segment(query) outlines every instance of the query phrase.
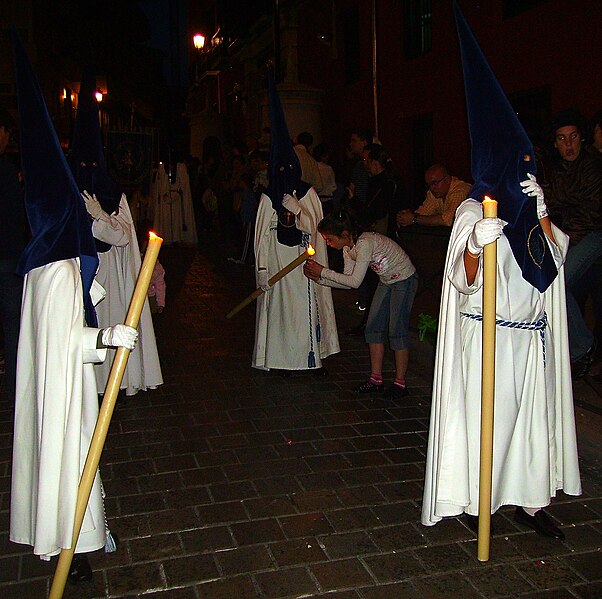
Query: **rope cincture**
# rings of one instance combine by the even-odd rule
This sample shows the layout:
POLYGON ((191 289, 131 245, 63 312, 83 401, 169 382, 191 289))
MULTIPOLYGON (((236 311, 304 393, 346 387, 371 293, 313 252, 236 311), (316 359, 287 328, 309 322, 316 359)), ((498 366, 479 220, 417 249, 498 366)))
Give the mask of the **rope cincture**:
MULTIPOLYGON (((542 344, 542 350, 544 367, 545 369, 546 363, 545 331, 547 325, 547 314, 544 312, 543 316, 537 320, 530 322, 517 322, 500 319, 496 319, 496 325, 508 328, 513 328, 523 330, 535 330, 539 331, 540 337, 542 344)), ((460 315, 465 318, 469 318, 478 321, 482 321, 484 317, 480 314, 476 314, 460 312, 460 315)))
MULTIPOLYGON (((313 331, 311 300, 311 281, 308 277, 307 281, 308 299, 308 310, 309 332, 310 350, 308 354, 308 368, 315 368, 316 364, 314 348, 313 331)), ((304 232, 302 235, 302 240, 300 245, 306 250, 309 245, 310 235, 304 232)))

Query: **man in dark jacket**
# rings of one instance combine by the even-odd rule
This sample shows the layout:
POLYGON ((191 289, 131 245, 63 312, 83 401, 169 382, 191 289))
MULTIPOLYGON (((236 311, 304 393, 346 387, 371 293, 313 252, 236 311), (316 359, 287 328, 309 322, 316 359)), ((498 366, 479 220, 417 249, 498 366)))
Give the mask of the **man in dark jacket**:
POLYGON ((602 256, 602 160, 586 151, 583 146, 584 121, 577 111, 569 110, 557 114, 553 120, 552 129, 555 146, 560 158, 550 172, 549 188, 546 194, 550 215, 570 237, 570 247, 565 264, 565 272, 571 361, 573 362, 573 378, 580 378, 588 374, 596 349, 594 334, 586 323, 581 309, 575 297, 577 291, 586 283, 590 284, 597 274, 596 263, 602 256))

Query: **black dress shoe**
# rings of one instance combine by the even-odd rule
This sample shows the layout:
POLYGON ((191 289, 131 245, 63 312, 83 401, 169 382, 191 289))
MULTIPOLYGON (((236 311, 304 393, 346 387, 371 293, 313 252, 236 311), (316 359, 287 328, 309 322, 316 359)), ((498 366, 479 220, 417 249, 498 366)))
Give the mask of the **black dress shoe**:
POLYGON ((518 523, 529 527, 542 536, 563 540, 565 537, 564 533, 555 525, 551 519, 543 509, 538 510, 532 517, 526 513, 522 507, 517 507, 515 511, 514 520, 518 523))
MULTIPOLYGON (((470 515, 472 514, 465 513, 466 522, 469 528, 476 534, 478 534, 479 519, 478 516, 470 515)), ((493 520, 490 520, 490 535, 495 534, 493 520)))
POLYGON ((85 554, 76 554, 73 558, 68 576, 68 581, 72 584, 77 584, 87 582, 91 582, 93 578, 92 570, 87 557, 85 554))

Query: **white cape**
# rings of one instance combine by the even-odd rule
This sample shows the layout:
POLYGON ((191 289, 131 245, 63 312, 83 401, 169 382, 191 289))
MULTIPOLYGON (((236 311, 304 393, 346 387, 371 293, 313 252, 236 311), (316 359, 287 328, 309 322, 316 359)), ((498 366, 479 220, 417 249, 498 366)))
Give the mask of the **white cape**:
MULTIPOLYGON (((314 283, 304 276, 300 265, 274 285, 269 291, 258 297, 256 311, 255 344, 252 362, 253 367, 263 369, 305 370, 313 367, 320 368, 322 359, 340 351, 331 288, 314 283), (315 359, 315 366, 310 366, 308 360, 311 351, 315 359)), ((257 216, 255 234, 255 252, 256 268, 265 267, 271 277, 305 251, 305 247, 299 246, 289 247, 278 242, 276 229, 277 215, 268 196, 262 194, 257 216)), ((296 218, 297 229, 309 233, 311 245, 316 249, 315 260, 327 267, 328 261, 325 241, 317 231, 317 225, 323 216, 321 203, 314 189, 310 188, 306 195, 299 200, 301 212, 296 218)))
POLYGON ((153 212, 154 216, 153 230, 164 239, 164 244, 168 245, 175 242, 197 244, 197 236, 195 219, 190 186, 189 176, 184 163, 178 163, 176 167, 176 182, 171 184, 163 164, 159 165, 152 188, 152 196, 154 204, 153 212))
MULTIPOLYGON (((10 521, 10 541, 32 545, 34 554, 47 557, 71 547, 77 490, 99 411, 97 391, 92 362, 103 361, 107 350, 95 348, 99 329, 84 327, 83 294, 78 260, 72 259, 52 263, 32 270, 25 276, 18 358, 10 521)), ((75 552, 91 552, 104 546, 106 537, 105 518, 99 476, 97 472, 75 552)))
MULTIPOLYGON (((547 506, 559 488, 572 495, 581 494, 574 418, 562 263, 568 247, 568 237, 557 228, 552 227, 558 246, 548 243, 560 272, 546 293, 541 294, 523 279, 504 235, 498 241, 497 318, 517 322, 535 321, 546 312, 549 324, 545 330, 545 369, 540 332, 535 330, 519 330, 497 325, 496 330, 496 367, 493 474, 491 513, 504 504, 535 508, 547 506)), ((448 248, 441 301, 422 515, 422 524, 433 525, 443 517, 478 513, 479 449, 481 382, 481 322, 459 316, 460 312, 481 314, 482 270, 480 266, 473 286, 467 286, 463 262, 463 252, 474 223, 483 216, 481 204, 469 198, 458 209, 448 248)))
MULTIPOLYGON (((96 280, 106 291, 108 297, 96 307, 99 327, 106 327, 124 322, 134 290, 141 264, 141 258, 134 224, 125 195, 121 196, 118 213, 100 219, 93 223, 93 237, 112 245, 110 251, 98 253, 100 262, 96 280)), ((140 390, 154 389, 163 383, 153 324, 148 300, 145 300, 138 327, 139 339, 135 349, 130 354, 120 389, 125 389, 128 396, 134 395, 140 390)), ((108 359, 95 367, 97 384, 99 393, 104 393, 116 349, 109 349, 108 359)))

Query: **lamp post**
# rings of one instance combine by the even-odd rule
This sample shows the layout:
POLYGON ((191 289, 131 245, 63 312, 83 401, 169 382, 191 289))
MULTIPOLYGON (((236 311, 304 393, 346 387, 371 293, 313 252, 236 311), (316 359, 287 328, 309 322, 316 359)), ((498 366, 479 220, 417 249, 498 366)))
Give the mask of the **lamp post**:
POLYGON ((197 52, 196 56, 195 65, 195 80, 198 80, 198 71, 199 55, 203 52, 205 44, 205 38, 201 33, 196 33, 193 37, 193 44, 197 52))

